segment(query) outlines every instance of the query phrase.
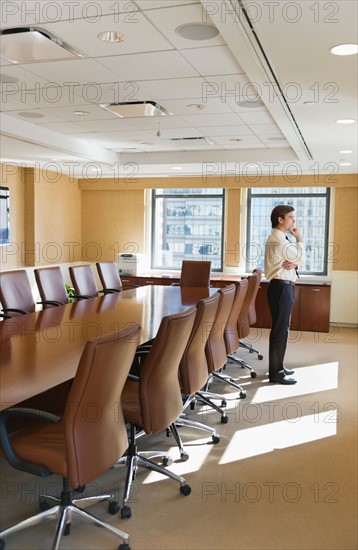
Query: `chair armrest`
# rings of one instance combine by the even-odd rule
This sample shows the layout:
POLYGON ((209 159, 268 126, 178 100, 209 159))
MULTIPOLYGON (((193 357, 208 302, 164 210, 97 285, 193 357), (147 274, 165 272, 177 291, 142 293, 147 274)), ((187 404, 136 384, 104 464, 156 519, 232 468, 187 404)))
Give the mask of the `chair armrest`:
POLYGON ((3 313, 0 313, 0 317, 5 319, 9 319, 12 317, 3 313))
POLYGON ((34 409, 24 408, 11 408, 0 413, 0 441, 5 456, 9 463, 15 468, 22 471, 42 477, 46 477, 52 473, 47 468, 24 461, 17 456, 12 446, 7 427, 7 422, 8 418, 13 417, 20 416, 42 420, 53 423, 57 423, 61 421, 61 418, 51 413, 34 409))
POLYGON ((14 312, 22 314, 28 314, 29 312, 25 310, 14 308, 6 308, 8 309, 3 309, 3 310, 5 314, 9 312, 14 312))
POLYGON ((51 305, 58 306, 66 304, 64 302, 56 301, 48 300, 50 301, 43 301, 37 302, 37 304, 42 305, 51 305))

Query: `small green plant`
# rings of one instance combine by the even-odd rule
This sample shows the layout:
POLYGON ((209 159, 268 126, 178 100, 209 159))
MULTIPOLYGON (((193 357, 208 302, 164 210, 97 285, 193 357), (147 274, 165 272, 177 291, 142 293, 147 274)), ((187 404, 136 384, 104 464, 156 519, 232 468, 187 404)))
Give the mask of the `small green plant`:
POLYGON ((65 284, 67 294, 69 302, 74 302, 76 299, 75 292, 74 288, 67 284, 65 284))

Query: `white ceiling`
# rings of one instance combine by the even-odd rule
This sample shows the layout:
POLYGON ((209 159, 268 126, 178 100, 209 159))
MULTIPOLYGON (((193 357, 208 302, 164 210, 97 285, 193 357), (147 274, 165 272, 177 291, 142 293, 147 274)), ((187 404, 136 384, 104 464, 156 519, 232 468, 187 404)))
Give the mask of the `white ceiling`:
POLYGON ((266 174, 324 173, 331 179, 334 173, 357 173, 357 124, 339 125, 334 121, 344 118, 357 119, 357 55, 343 57, 331 55, 329 48, 341 43, 357 43, 357 1, 313 2, 212 0, 60 1, 4 1, 1 12, 3 28, 35 26, 53 34, 80 52, 82 57, 72 59, 15 64, 1 58, 1 161, 40 165, 85 177, 122 175, 131 176, 175 175, 266 174), (173 114, 169 116, 122 119, 100 107, 100 104, 126 101, 154 101, 173 114), (182 24, 207 22, 216 26, 220 34, 208 40, 191 40, 181 37, 176 30, 182 24), (119 31, 128 37, 124 42, 113 44, 100 41, 96 36, 103 31, 119 31), (251 107, 254 87, 265 104, 260 107, 251 107), (185 143, 172 138, 205 137, 211 140, 185 143), (202 110, 192 110, 191 104, 203 104, 202 110), (74 111, 86 111, 86 116, 78 116, 74 111), (352 154, 342 154, 339 150, 353 150, 352 154), (350 162, 352 166, 340 166, 340 162, 350 162), (246 99, 249 105, 238 105, 246 99))

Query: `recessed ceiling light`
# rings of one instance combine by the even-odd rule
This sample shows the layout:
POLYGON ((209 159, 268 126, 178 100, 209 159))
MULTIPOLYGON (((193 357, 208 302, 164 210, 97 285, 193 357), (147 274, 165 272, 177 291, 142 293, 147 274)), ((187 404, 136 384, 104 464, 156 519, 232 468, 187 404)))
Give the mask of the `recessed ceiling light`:
POLYGON ((44 115, 40 113, 34 112, 28 111, 30 112, 21 112, 17 114, 20 116, 26 118, 30 118, 34 119, 39 118, 43 118, 44 116, 44 115))
POLYGON ((353 150, 340 150, 339 152, 342 154, 349 154, 353 153, 353 150))
POLYGON ((78 116, 83 117, 89 115, 89 112, 83 111, 74 111, 74 114, 78 116))
POLYGON ((230 138, 229 141, 234 142, 241 142, 242 140, 242 138, 230 138))
POLYGON ((356 122, 354 119, 340 119, 335 121, 337 122, 335 123, 342 124, 352 124, 356 122))
POLYGON ((103 41, 111 43, 119 43, 124 41, 128 38, 125 35, 119 32, 113 31, 105 31, 100 33, 96 36, 102 41, 103 41))
POLYGON ((332 47, 330 50, 332 54, 340 56, 346 56, 353 55, 358 53, 358 45, 356 44, 342 44, 332 47))
POLYGON ((195 110, 204 110, 206 107, 206 105, 202 104, 189 104, 188 103, 187 108, 195 110))
POLYGON ((186 39, 199 41, 204 40, 208 40, 214 38, 219 34, 219 30, 213 25, 206 23, 190 23, 179 26, 174 31, 182 37, 186 39))
POLYGON ((351 166, 352 164, 353 163, 346 162, 342 162, 341 161, 340 166, 351 166))
POLYGON ((173 166, 172 169, 175 170, 182 170, 183 168, 179 166, 173 166))
POLYGON ((257 108, 265 106, 262 100, 255 100, 251 101, 247 100, 242 101, 238 102, 238 105, 243 108, 257 108))

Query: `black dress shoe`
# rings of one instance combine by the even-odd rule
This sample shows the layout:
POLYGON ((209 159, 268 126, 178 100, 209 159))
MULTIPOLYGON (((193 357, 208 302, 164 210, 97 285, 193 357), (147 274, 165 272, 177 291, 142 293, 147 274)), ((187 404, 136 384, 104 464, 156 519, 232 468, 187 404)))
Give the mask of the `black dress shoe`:
POLYGON ((293 369, 289 369, 285 367, 282 369, 284 370, 284 374, 286 375, 290 375, 294 374, 295 371, 293 369))
POLYGON ((271 383, 284 384, 288 385, 292 385, 297 383, 297 381, 296 379, 284 376, 283 378, 271 379, 269 379, 270 384, 271 383))

